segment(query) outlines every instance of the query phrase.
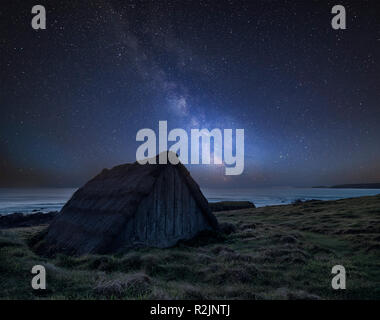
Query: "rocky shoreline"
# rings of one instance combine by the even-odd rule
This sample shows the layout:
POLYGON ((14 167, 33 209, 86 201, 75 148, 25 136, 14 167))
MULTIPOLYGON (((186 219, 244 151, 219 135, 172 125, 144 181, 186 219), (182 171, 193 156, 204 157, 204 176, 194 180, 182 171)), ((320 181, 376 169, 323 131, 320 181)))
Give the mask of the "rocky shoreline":
MULTIPOLYGON (((0 229, 19 228, 36 226, 40 225, 49 224, 52 220, 59 212, 57 211, 53 211, 45 213, 39 211, 34 213, 26 214, 19 212, 9 214, 5 215, 0 215, 0 229)), ((215 212, 224 211, 246 209, 255 208, 254 203, 247 201, 231 201, 227 202, 223 202, 209 203, 211 211, 215 212)))
POLYGON ((26 214, 18 212, 6 215, 0 215, 0 229, 19 228, 26 227, 30 227, 40 225, 49 224, 52 220, 58 213, 58 211, 54 211, 46 213, 38 212, 30 214, 26 214))
POLYGON ((250 209, 255 208, 255 206, 252 202, 248 201, 221 201, 219 202, 209 203, 209 206, 212 212, 227 211, 233 210, 250 209))

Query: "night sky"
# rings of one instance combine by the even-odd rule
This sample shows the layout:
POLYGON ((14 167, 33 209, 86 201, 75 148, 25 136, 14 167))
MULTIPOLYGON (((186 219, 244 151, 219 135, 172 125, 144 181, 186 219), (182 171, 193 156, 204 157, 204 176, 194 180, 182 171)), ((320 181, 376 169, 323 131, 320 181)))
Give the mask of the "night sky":
POLYGON ((223 168, 213 165, 187 166, 202 187, 216 187, 307 186, 380 181, 380 1, 194 1, 25 1, 1 1, 0 9, 0 187, 80 186, 103 168, 134 161, 137 147, 136 134, 140 128, 151 128, 158 132, 158 120, 167 120, 169 128, 208 128, 245 129, 245 170, 241 176, 225 176, 223 168), (36 31, 31 28, 31 7, 37 4, 45 5, 47 13, 47 29, 36 31), (336 4, 344 5, 347 12, 347 30, 333 30, 331 26, 331 8, 336 4))

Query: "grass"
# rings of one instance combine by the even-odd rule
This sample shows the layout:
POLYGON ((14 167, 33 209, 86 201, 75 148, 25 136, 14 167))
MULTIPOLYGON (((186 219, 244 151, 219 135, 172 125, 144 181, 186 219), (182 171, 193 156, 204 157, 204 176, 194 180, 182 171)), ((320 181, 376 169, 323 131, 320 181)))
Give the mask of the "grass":
POLYGON ((45 258, 37 255, 29 248, 30 239, 44 230, 47 226, 1 230, 0 235, 0 299, 7 299, 380 299, 380 196, 331 201, 314 201, 290 205, 217 212, 216 215, 225 232, 202 234, 192 241, 182 242, 175 247, 167 249, 143 248, 113 255, 90 255, 78 257, 58 255, 53 258, 45 258), (31 269, 36 264, 45 265, 47 272, 47 291, 32 290, 30 283, 32 278, 31 269), (337 264, 344 265, 347 275, 347 290, 333 290, 331 286, 331 268, 337 264))

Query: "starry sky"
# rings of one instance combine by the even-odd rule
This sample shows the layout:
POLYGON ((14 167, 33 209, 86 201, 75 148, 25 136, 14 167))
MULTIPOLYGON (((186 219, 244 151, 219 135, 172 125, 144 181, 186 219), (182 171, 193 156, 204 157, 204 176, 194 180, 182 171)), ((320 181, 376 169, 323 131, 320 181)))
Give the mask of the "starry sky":
POLYGON ((189 132, 190 128, 240 128, 245 130, 245 170, 241 176, 225 176, 223 167, 212 165, 189 165, 189 170, 202 187, 236 188, 270 186, 307 186, 380 181, 380 67, 380 6, 378 1, 206 1, 53 1, 5 0, 0 5, 0 187, 78 187, 103 168, 135 161, 137 131, 143 128, 158 130, 158 120, 167 120, 169 129, 182 128, 189 132), (31 7, 37 4, 45 5, 47 13, 47 29, 36 31, 31 28, 31 7), (344 5, 347 12, 347 30, 333 30, 331 26, 331 8, 336 4, 344 5))

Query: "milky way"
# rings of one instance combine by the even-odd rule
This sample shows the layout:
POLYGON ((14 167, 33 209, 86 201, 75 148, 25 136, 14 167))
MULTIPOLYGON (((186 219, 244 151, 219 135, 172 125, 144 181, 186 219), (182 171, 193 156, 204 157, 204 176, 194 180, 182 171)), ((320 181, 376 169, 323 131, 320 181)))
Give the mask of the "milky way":
POLYGON ((42 1, 47 13, 47 29, 35 31, 31 27, 33 1, 4 1, 1 5, 0 178, 0 186, 79 186, 103 168, 134 161, 137 147, 136 132, 143 128, 158 129, 158 120, 167 120, 169 128, 245 129, 245 170, 242 176, 226 177, 218 166, 188 166, 200 186, 245 187, 280 185, 304 186, 348 183, 375 182, 380 180, 380 126, 379 89, 380 5, 375 1, 339 1, 347 10, 347 30, 331 29, 331 9, 335 2, 327 1, 174 1, 77 1, 42 1))

